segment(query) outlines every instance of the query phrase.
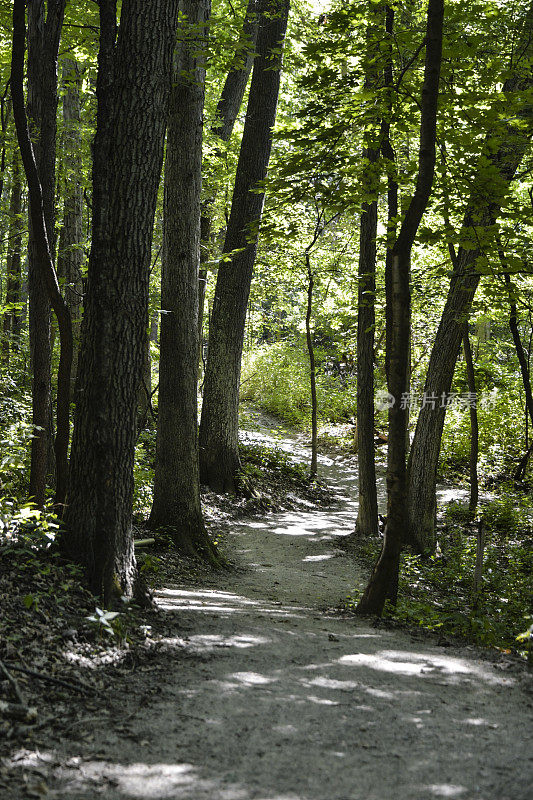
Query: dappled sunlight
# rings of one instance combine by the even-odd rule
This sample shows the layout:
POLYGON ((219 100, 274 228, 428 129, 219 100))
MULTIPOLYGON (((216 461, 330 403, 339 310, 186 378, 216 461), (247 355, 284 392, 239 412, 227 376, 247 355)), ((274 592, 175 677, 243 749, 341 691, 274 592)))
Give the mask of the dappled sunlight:
POLYGON ((339 660, 339 664, 358 665, 381 671, 402 674, 407 676, 416 675, 424 676, 428 675, 445 674, 448 679, 459 676, 474 678, 479 678, 489 683, 508 685, 514 681, 510 678, 497 675, 491 670, 476 662, 451 656, 426 655, 414 652, 400 651, 381 651, 376 654, 354 654, 342 656, 339 660))
POLYGON ((328 560, 333 558, 338 554, 334 553, 324 553, 326 554, 315 555, 311 555, 307 556, 302 559, 303 562, 318 562, 328 560))
POLYGON ((435 797, 446 798, 453 798, 460 797, 467 790, 464 786, 449 784, 432 784, 426 786, 420 787, 424 790, 432 793, 435 797))
POLYGON ((103 789, 119 792, 121 797, 142 800, 163 800, 167 798, 180 798, 194 800, 202 793, 202 797, 215 796, 221 800, 246 800, 250 796, 248 791, 237 784, 225 784, 223 789, 217 780, 200 778, 197 767, 190 763, 153 763, 137 762, 129 764, 114 763, 110 761, 72 758, 61 767, 57 767, 54 753, 39 753, 17 758, 16 767, 23 767, 44 762, 55 766, 55 775, 61 787, 57 792, 57 796, 69 797, 79 792, 91 791, 100 793, 103 789))
POLYGON ((253 600, 246 597, 222 591, 208 590, 200 591, 165 588, 155 593, 155 600, 160 608, 167 611, 199 611, 211 614, 215 612, 228 615, 244 613, 254 610, 259 613, 267 613, 271 615, 283 617, 297 617, 302 611, 302 607, 279 606, 253 600))
POLYGON ((262 636, 241 635, 227 636, 219 634, 215 635, 195 635, 188 638, 188 642, 199 649, 212 649, 218 647, 232 647, 240 649, 248 648, 262 644, 268 644, 271 640, 262 636))
POLYGON ((228 676, 229 679, 239 682, 245 686, 257 686, 270 684, 276 679, 272 678, 269 678, 263 675, 253 672, 237 672, 228 676))

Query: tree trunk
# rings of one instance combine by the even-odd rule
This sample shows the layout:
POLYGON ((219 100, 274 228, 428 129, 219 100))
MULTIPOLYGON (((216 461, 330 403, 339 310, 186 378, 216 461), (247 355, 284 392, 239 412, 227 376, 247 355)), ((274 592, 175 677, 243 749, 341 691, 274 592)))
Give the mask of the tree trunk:
MULTIPOLYGON (((57 63, 59 44, 66 0, 48 0, 45 7, 45 0, 34 0, 28 4, 28 115, 39 179, 42 192, 43 208, 49 249, 53 262, 55 250, 55 166, 57 123, 56 119, 58 99, 57 88, 57 63)), ((29 493, 39 507, 45 503, 47 481, 51 410, 51 376, 50 303, 39 262, 38 248, 30 212, 29 217, 28 284, 30 349, 32 369, 32 420, 35 435, 32 439, 29 493)))
MULTIPOLYGON (((223 142, 228 142, 231 137, 236 119, 242 104, 249 77, 252 69, 259 25, 260 0, 249 0, 238 45, 235 52, 232 66, 226 78, 217 107, 216 118, 212 131, 223 142)), ((209 261, 211 227, 211 209, 216 199, 217 191, 215 187, 208 187, 207 196, 202 205, 201 218, 201 263, 209 261)), ((208 271, 201 266, 199 276, 199 298, 198 317, 199 339, 199 364, 202 364, 202 337, 206 287, 208 271)))
POLYGON ((93 227, 79 365, 78 392, 71 458, 69 500, 65 516, 66 529, 60 543, 65 554, 85 567, 91 589, 108 604, 117 593, 132 595, 135 573, 132 531, 133 470, 138 393, 141 376, 143 344, 148 321, 148 293, 152 234, 162 162, 172 62, 178 19, 179 0, 123 0, 116 44, 116 0, 100 0, 100 43, 97 88, 98 109, 97 128, 93 152, 93 227))
POLYGON ((314 276, 311 268, 309 251, 305 255, 308 279, 306 320, 305 318, 306 338, 310 368, 311 411, 311 453, 310 478, 316 477, 317 471, 317 460, 318 442, 317 419, 318 414, 317 403, 316 378, 316 369, 314 349, 311 328, 311 323, 313 300, 314 276))
MULTIPOLYGON (((375 132, 380 120, 371 112, 364 135, 363 161, 365 165, 362 180, 363 204, 360 219, 357 330, 357 442, 358 464, 358 513, 356 528, 357 535, 367 539, 378 535, 378 511, 374 443, 374 356, 376 265, 376 243, 378 219, 378 205, 379 177, 376 166, 379 156, 379 147, 375 132)), ((370 4, 366 37, 365 72, 365 87, 367 91, 376 91, 380 76, 377 66, 382 35, 382 23, 383 7, 370 4)))
POLYGON ((150 331, 146 329, 143 343, 142 368, 141 380, 139 390, 137 421, 137 431, 138 433, 144 429, 147 423, 147 420, 151 405, 151 376, 152 368, 150 348, 150 331))
MULTIPOLYGON (((72 330, 69 310, 60 292, 48 238, 48 230, 45 213, 47 208, 29 132, 23 91, 25 40, 26 34, 24 0, 15 0, 13 11, 13 40, 11 70, 11 86, 14 117, 20 151, 28 185, 30 218, 34 267, 38 269, 43 288, 57 318, 60 340, 60 355, 57 385, 57 433, 55 439, 55 455, 57 475, 55 499, 56 505, 61 505, 65 502, 67 483, 67 458, 69 438, 70 376, 72 356, 72 330)), ((51 24, 51 30, 59 36, 64 8, 54 7, 50 3, 46 25, 51 24), (56 19, 52 12, 58 13, 56 19)), ((52 123, 43 115, 48 125, 41 128, 41 142, 55 143, 55 137, 51 134, 52 123), (42 136, 46 126, 47 136, 42 136)))
POLYGON ((64 296, 71 313, 73 332, 73 358, 71 374, 71 386, 73 390, 76 380, 83 297, 81 271, 84 259, 83 244, 83 190, 81 181, 82 169, 81 140, 80 127, 81 123, 80 90, 81 79, 77 62, 71 58, 65 58, 62 67, 62 76, 64 89, 63 100, 63 120, 64 124, 63 143, 63 172, 64 192, 62 225, 59 236, 57 268, 59 278, 63 280, 64 296))
MULTIPOLYGON (((425 384, 425 396, 446 397, 450 391, 465 322, 468 318, 481 274, 476 268, 477 260, 482 253, 479 243, 484 241, 494 225, 503 201, 524 154, 529 149, 533 127, 533 107, 524 100, 521 109, 509 116, 509 98, 527 96, 526 90, 533 85, 533 75, 527 65, 533 51, 533 10, 529 9, 516 50, 522 57, 515 65, 515 75, 504 82, 502 93, 494 105, 496 122, 487 134, 479 165, 462 227, 461 238, 468 246, 459 248, 446 303, 431 352, 425 384)), ((439 454, 446 409, 442 402, 433 410, 429 404, 420 410, 409 459, 408 480, 408 542, 414 550, 421 553, 433 552, 436 545, 435 525, 436 505, 435 487, 439 454)))
POLYGON ((265 194, 257 191, 258 186, 266 177, 271 148, 272 130, 275 120, 280 80, 281 56, 289 9, 288 0, 262 0, 257 49, 237 170, 232 204, 224 246, 225 259, 220 263, 211 322, 200 432, 200 457, 201 479, 217 492, 234 491, 240 465, 238 447, 238 402, 241 361, 247 306, 257 246, 258 235, 265 194))
POLYGON ((234 57, 233 64, 228 74, 218 103, 216 112, 217 120, 212 130, 223 142, 228 142, 231 136, 238 113, 239 113, 254 60, 254 49, 256 44, 259 26, 260 6, 260 0, 249 0, 246 11, 240 39, 234 57))
POLYGON ((392 314, 392 251, 397 235, 397 221, 399 210, 399 192, 396 174, 396 159, 390 135, 394 87, 392 54, 394 31, 395 9, 387 5, 385 26, 386 38, 386 58, 384 70, 384 85, 387 93, 386 98, 387 109, 385 118, 381 124, 381 153, 387 163, 387 244, 385 267, 385 337, 386 341, 385 350, 385 373, 388 379, 391 348, 392 314))
MULTIPOLYGON (((374 358, 376 242, 378 217, 377 198, 364 205, 360 221, 357 339, 357 438, 359 502, 356 529, 358 535, 365 538, 377 536, 378 530, 378 512, 374 444, 374 358)), ((367 149, 363 156, 369 159, 370 169, 375 168, 376 151, 367 149)))
POLYGON ((406 532, 406 460, 407 404, 402 401, 408 389, 410 342, 410 268, 411 252, 421 220, 430 198, 435 168, 435 144, 440 72, 442 57, 442 40, 444 11, 443 0, 429 0, 427 15, 426 52, 421 108, 419 162, 415 191, 404 218, 392 252, 391 274, 392 284, 392 322, 391 326, 388 389, 394 400, 389 410, 387 477, 387 520, 382 551, 357 609, 360 614, 381 614, 386 598, 396 601, 400 551, 406 532))
POLYGON ((182 7, 185 18, 181 44, 175 68, 168 127, 164 184, 164 227, 161 284, 161 321, 158 416, 154 495, 149 524, 153 529, 164 529, 178 549, 184 553, 201 555, 205 560, 218 563, 217 553, 206 532, 201 511, 199 477, 197 392, 198 362, 198 287, 203 113, 207 32, 211 0, 183 0, 182 7))
POLYGON ((10 351, 11 347, 19 349, 18 335, 20 335, 20 308, 16 308, 21 302, 22 279, 21 260, 23 223, 22 218, 22 183, 18 152, 15 148, 13 152, 12 169, 12 180, 9 211, 9 226, 6 267, 6 304, 9 308, 4 312, 3 325, 2 360, 5 366, 9 365, 10 351))
POLYGON ((469 509, 472 515, 476 513, 479 494, 478 469, 479 439, 479 430, 477 408, 477 396, 474 366, 467 321, 464 326, 463 341, 463 345, 469 394, 469 408, 471 428, 470 456, 469 461, 470 491, 469 509))
MULTIPOLYGON (((526 404, 526 422, 528 414, 533 425, 533 394, 530 377, 528 359, 522 343, 518 326, 518 319, 516 301, 513 292, 513 287, 509 273, 505 271, 504 277, 508 294, 510 307, 509 324, 521 373, 524 389, 526 404)), ((526 453, 520 460, 519 465, 515 474, 515 479, 519 480, 524 477, 529 457, 529 449, 526 438, 526 453)), ((500 262, 504 270, 507 270, 507 266, 504 252, 499 242, 499 252, 500 262)))

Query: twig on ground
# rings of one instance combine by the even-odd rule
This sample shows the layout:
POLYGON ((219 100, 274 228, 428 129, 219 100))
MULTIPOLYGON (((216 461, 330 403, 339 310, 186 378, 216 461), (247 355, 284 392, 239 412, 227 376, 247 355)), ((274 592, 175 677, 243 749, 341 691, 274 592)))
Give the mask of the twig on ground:
POLYGON ((12 703, 0 700, 0 715, 6 716, 21 721, 31 721, 37 719, 37 710, 31 706, 31 708, 25 705, 12 703))
POLYGON ((4 675, 11 685, 19 703, 22 706, 27 707, 27 702, 15 678, 11 674, 3 662, 0 659, 0 670, 4 675))
POLYGON ((22 667, 13 665, 9 665, 11 669, 35 678, 61 686, 64 688, 72 689, 76 691, 93 693, 97 690, 90 686, 77 681, 76 683, 56 678, 52 676, 22 667))

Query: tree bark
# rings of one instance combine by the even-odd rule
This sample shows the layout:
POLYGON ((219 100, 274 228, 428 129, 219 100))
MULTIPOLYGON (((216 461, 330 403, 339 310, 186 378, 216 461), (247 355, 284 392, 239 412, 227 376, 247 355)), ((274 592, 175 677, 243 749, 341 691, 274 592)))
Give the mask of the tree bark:
POLYGON ((83 296, 81 272, 84 259, 83 244, 83 203, 81 137, 80 128, 81 122, 80 89, 81 79, 77 62, 71 58, 65 58, 62 65, 63 95, 63 117, 64 129, 62 141, 63 147, 63 175, 64 191, 62 224, 59 237, 57 266, 58 276, 63 282, 65 299, 70 310, 73 330, 73 355, 71 375, 71 387, 73 391, 76 380, 83 296))
POLYGON ((254 65, 245 124, 238 163, 232 204, 224 246, 224 257, 219 268, 211 322, 200 432, 200 465, 202 481, 218 492, 235 491, 240 462, 238 448, 238 401, 241 360, 248 300, 257 246, 258 235, 265 194, 257 189, 267 174, 279 89, 282 51, 289 9, 289 0, 262 0, 257 55, 254 65))
MULTIPOLYGON (((364 204, 360 220, 358 303, 357 336, 357 443, 358 465, 358 490, 359 498, 356 531, 359 536, 366 538, 377 536, 378 530, 378 512, 374 444, 374 362, 376 242, 378 217, 377 198, 364 204)), ((363 156, 369 159, 369 164, 371 169, 377 159, 377 151, 367 149, 363 156)))
POLYGON ((260 0, 249 0, 246 11, 240 39, 234 57, 232 66, 227 76, 218 102, 216 114, 216 121, 212 129, 222 142, 228 142, 233 131, 234 125, 242 103, 254 60, 254 49, 256 44, 259 26, 260 8, 260 0))
MULTIPOLYGON (((249 0, 246 11, 240 38, 234 54, 233 64, 227 75, 216 110, 216 121, 212 128, 213 133, 223 142, 228 142, 231 137, 237 116, 241 107, 254 60, 254 52, 259 27, 260 5, 259 0, 249 0)), ((201 237, 200 242, 201 262, 209 261, 211 228, 211 210, 217 195, 217 187, 209 187, 201 210, 201 237)), ((199 356, 198 363, 202 364, 202 338, 205 295, 208 273, 207 268, 201 266, 199 276, 199 296, 198 317, 199 339, 199 356)))
MULTIPOLYGON (((357 535, 367 539, 378 535, 378 513, 374 442, 374 356, 376 265, 376 243, 378 219, 378 204, 379 178, 377 166, 380 150, 375 131, 380 122, 373 113, 367 123, 367 129, 364 134, 363 161, 365 165, 362 180, 363 204, 360 219, 357 322, 357 443, 358 465, 358 513, 356 528, 357 535)), ((370 4, 366 45, 365 86, 367 91, 376 91, 379 80, 378 62, 380 41, 382 37, 382 21, 383 7, 370 4)))
POLYGON ((305 256, 308 280, 307 295, 307 304, 305 324, 306 330, 306 339, 309 359, 310 369, 311 411, 311 453, 310 478, 316 477, 317 473, 317 462, 318 440, 317 419, 318 415, 316 381, 316 367, 314 349, 311 328, 311 322, 313 302, 314 277, 310 261, 310 254, 306 251, 305 256))
MULTIPOLYGON (((527 65, 533 51, 533 8, 529 8, 516 52, 522 55, 514 68, 515 74, 504 82, 502 93, 495 103, 494 109, 497 121, 487 135, 462 226, 461 239, 467 246, 459 248, 446 302, 431 353, 425 383, 425 396, 446 397, 450 391, 465 322, 468 318, 481 274, 476 268, 477 259, 483 254, 482 243, 494 225, 511 182, 525 153, 529 149, 533 128, 533 108, 525 99, 519 112, 508 117, 509 99, 514 95, 527 97, 527 89, 533 87, 533 75, 527 65)), ((444 403, 433 409, 428 405, 420 410, 409 459, 408 478, 408 542, 415 551, 422 553, 434 552, 436 544, 435 525, 436 503, 435 491, 437 468, 446 409, 444 403)))
POLYGON ((19 349, 20 321, 20 309, 16 306, 21 303, 22 278, 21 263, 22 241, 22 183, 18 152, 15 149, 13 153, 12 166, 12 180, 9 210, 9 227, 6 266, 6 296, 5 300, 8 307, 4 313, 3 324, 2 361, 6 367, 9 363, 11 347, 19 349))
POLYGON ((469 462, 470 490, 469 509, 472 515, 476 513, 479 494, 478 469, 479 441, 479 429, 477 409, 477 393, 473 359, 468 327, 467 321, 464 326, 463 341, 463 345, 469 394, 469 407, 471 431, 470 453, 469 462))
MULTIPOLYGON (((523 382, 526 405, 526 422, 528 414, 533 425, 533 394, 530 377, 529 370, 528 358, 523 346, 518 326, 518 318, 516 302, 513 292, 513 287, 509 273, 505 271, 504 277, 509 299, 510 310, 509 319, 509 327, 513 340, 523 382)), ((526 453, 520 460, 515 476, 516 481, 522 479, 526 470, 529 457, 529 449, 526 438, 526 453)), ((507 269, 506 259, 501 245, 499 242, 499 254, 500 262, 504 270, 507 269)))
POLYGON ((141 377, 143 344, 148 322, 148 293, 152 234, 162 162, 172 62, 178 20, 179 0, 122 0, 119 35, 116 39, 116 0, 100 0, 100 43, 97 88, 98 109, 97 130, 93 151, 93 227, 79 365, 78 390, 71 459, 69 499, 61 544, 64 554, 85 567, 91 590, 102 597, 107 605, 118 592, 130 596, 134 588, 135 568, 131 522, 133 491, 133 471, 138 393, 141 377))
POLYGON ((180 34, 181 40, 170 101, 164 184, 164 226, 161 283, 161 323, 158 414, 154 496, 149 523, 151 528, 164 530, 181 552, 199 555, 207 561, 218 563, 217 553, 205 529, 200 502, 197 391, 198 365, 198 289, 203 110, 204 106, 205 56, 211 0, 182 0, 182 10, 186 19, 180 34))
POLYGON ((360 614, 381 614, 386 599, 396 600, 401 547, 406 533, 406 458, 407 404, 401 402, 408 389, 410 342, 410 268, 411 252, 421 220, 430 198, 435 168, 435 149, 437 112, 441 61, 444 8, 443 0, 428 0, 425 65, 421 107, 419 162, 415 191, 407 210, 392 252, 391 266, 392 292, 392 317, 388 382, 388 389, 394 400, 389 410, 387 473, 387 520, 382 551, 357 609, 360 614))
MULTIPOLYGON (((49 248, 53 263, 55 250, 55 168, 57 125, 57 63, 59 44, 66 0, 32 0, 28 4, 28 114, 30 130, 34 144, 35 159, 42 192, 43 209, 49 248)), ((30 349, 32 369, 32 422, 34 426, 34 435, 32 439, 29 493, 39 507, 45 503, 51 424, 51 374, 50 303, 40 264, 39 246, 35 240, 40 234, 33 231, 32 215, 30 210, 29 223, 28 275, 30 349)))
MULTIPOLYGON (((56 505, 62 505, 65 500, 67 485, 67 458, 69 438, 70 374, 72 355, 72 330, 69 310, 60 292, 48 238, 48 229, 45 212, 47 208, 31 141, 24 100, 23 86, 25 41, 25 0, 15 0, 13 11, 13 40, 11 70, 11 86, 14 117, 20 151, 28 186, 32 244, 32 256, 46 295, 56 315, 60 338, 60 356, 58 372, 57 401, 57 433, 55 439, 55 453, 57 474, 55 500, 56 505)), ((59 35, 64 7, 53 9, 49 3, 49 14, 56 10, 58 18, 51 20, 52 28, 59 35)), ((44 138, 41 128, 41 142, 55 143, 55 138, 49 130, 44 138)), ((53 127, 48 119, 49 127, 53 127)))

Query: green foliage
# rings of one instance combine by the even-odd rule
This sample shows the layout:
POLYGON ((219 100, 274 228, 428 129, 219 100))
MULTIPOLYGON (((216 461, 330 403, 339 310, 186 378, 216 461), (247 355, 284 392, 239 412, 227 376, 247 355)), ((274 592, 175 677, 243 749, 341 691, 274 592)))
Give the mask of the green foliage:
POLYGON ((265 471, 273 471, 289 482, 300 483, 308 480, 308 469, 304 463, 294 461, 289 454, 280 449, 257 444, 241 444, 240 451, 242 466, 242 479, 260 479, 265 471))
POLYGON ((491 502, 482 510, 486 539, 480 597, 474 597, 473 580, 476 555, 476 528, 465 521, 465 514, 459 513, 457 504, 449 506, 446 514, 447 526, 443 535, 440 552, 427 560, 408 554, 402 556, 399 600, 395 608, 389 607, 388 612, 394 619, 445 633, 464 637, 478 644, 492 646, 506 650, 516 650, 516 639, 523 632, 525 614, 529 611, 531 599, 531 576, 533 572, 533 526, 531 518, 520 518, 517 499, 508 498, 491 502))
MULTIPOLYGON (((478 473, 481 480, 486 482, 511 476, 521 455, 521 444, 524 414, 518 388, 510 379, 505 388, 490 394, 488 402, 478 404, 479 444, 478 473)), ((447 477, 454 476, 466 476, 468 472, 470 445, 470 418, 468 409, 454 405, 447 411, 439 465, 440 474, 447 477)))
POLYGON ((27 479, 29 447, 33 432, 30 420, 31 399, 25 392, 20 390, 12 378, 7 378, 4 384, 5 393, 0 394, 0 494, 9 497, 14 497, 22 491, 27 479))
MULTIPOLYGON (((301 341, 297 341, 294 345, 287 341, 281 341, 271 344, 264 344, 245 356, 241 386, 241 399, 247 400, 293 424, 302 425, 309 422, 311 410, 309 364, 307 354, 301 341)), ((319 417, 324 420, 334 421, 350 419, 356 414, 356 384, 353 378, 347 377, 344 387, 337 376, 325 374, 326 355, 325 350, 317 347, 317 392, 319 417)))
POLYGON ((140 518, 144 518, 149 515, 153 498, 154 468, 156 429, 147 427, 141 432, 136 446, 134 468, 134 495, 133 512, 136 517, 140 518))

